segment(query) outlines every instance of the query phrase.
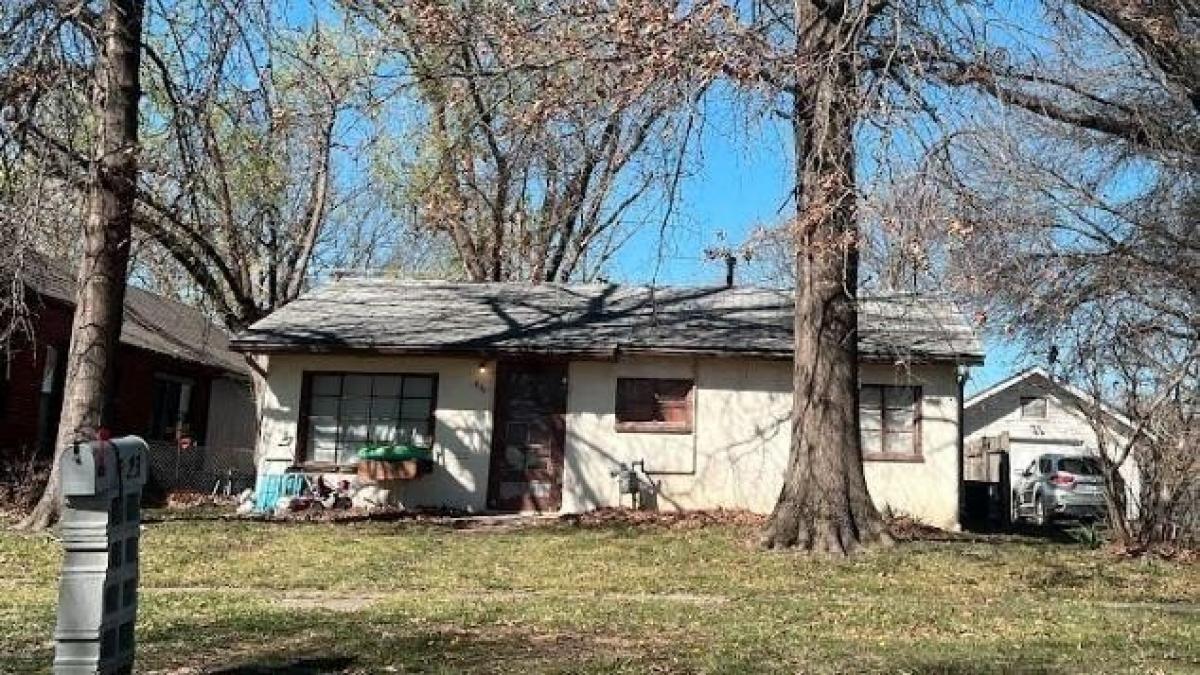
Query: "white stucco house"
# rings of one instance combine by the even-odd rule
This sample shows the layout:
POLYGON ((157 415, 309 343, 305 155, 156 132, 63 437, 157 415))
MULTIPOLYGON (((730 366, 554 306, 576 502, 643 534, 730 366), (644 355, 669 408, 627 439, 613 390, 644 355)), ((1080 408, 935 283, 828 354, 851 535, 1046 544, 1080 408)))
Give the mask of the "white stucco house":
MULTIPOLYGON (((1003 439, 1007 449, 1010 483, 1040 455, 1097 456, 1102 446, 1112 454, 1125 447, 1134 430, 1132 422, 1120 411, 1072 385, 1053 377, 1042 367, 1033 367, 1017 373, 971 396, 964 404, 964 436, 967 444, 982 439, 1003 439), (1106 444, 1100 443, 1095 424, 1088 420, 1085 410, 1098 412, 1099 425, 1108 436, 1106 444)), ((1130 517, 1135 516, 1140 490, 1140 478, 1136 462, 1131 455, 1118 470, 1124 482, 1130 517)))
MULTIPOLYGON (((403 506, 444 506, 476 511, 578 512, 623 503, 613 471, 639 461, 646 500, 660 509, 741 508, 768 513, 779 493, 790 444, 792 321, 790 293, 756 288, 652 288, 594 284, 480 284, 346 277, 306 294, 236 337, 234 348, 256 355, 266 370, 267 385, 258 444, 259 475, 294 471, 324 473, 334 480, 349 479, 363 444, 402 443, 430 449, 433 471, 389 486, 392 498, 403 506)), ((980 341, 962 315, 946 300, 901 295, 862 299, 860 316, 862 430, 867 483, 878 504, 942 527, 957 527, 960 479, 960 372, 984 359, 980 341)))

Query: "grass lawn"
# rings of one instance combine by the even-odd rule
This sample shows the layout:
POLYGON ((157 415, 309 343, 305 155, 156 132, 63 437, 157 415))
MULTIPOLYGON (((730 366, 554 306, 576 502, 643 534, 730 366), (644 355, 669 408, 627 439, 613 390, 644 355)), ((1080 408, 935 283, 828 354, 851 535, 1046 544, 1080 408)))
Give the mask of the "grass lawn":
MULTIPOLYGON (((752 531, 733 525, 686 528, 617 525, 582 527, 561 524, 468 530, 410 522, 345 524, 191 521, 148 524, 143 534, 137 671, 250 673, 265 672, 687 672, 1200 672, 1200 567, 1149 560, 1121 560, 1081 546, 1031 541, 910 543, 841 563, 757 552, 745 544, 752 531)), ((54 540, 0 532, 0 672, 46 671, 50 661, 59 556, 54 540)))

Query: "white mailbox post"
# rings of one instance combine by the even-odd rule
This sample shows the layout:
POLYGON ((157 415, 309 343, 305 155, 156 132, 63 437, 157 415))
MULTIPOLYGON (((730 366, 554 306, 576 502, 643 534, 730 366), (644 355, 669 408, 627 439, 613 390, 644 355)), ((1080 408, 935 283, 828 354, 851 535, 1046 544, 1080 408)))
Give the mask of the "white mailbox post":
POLYGON ((147 446, 142 439, 131 436, 109 441, 84 442, 67 449, 61 466, 65 506, 61 522, 64 555, 55 633, 54 673, 61 675, 131 673, 134 656, 134 627, 136 622, 141 492, 147 477, 147 446))

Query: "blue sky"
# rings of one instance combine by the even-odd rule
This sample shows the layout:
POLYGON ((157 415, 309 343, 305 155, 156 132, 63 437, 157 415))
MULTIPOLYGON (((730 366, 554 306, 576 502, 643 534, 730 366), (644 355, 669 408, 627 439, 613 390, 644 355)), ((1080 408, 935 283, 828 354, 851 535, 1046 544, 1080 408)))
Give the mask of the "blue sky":
POLYGON ((790 142, 780 124, 757 124, 740 118, 736 102, 723 92, 707 98, 701 117, 698 136, 690 150, 687 175, 681 185, 674 217, 664 236, 654 220, 642 227, 620 253, 612 271, 621 281, 650 282, 657 267, 657 282, 665 284, 703 284, 723 282, 725 271, 722 263, 704 259, 703 249, 718 243, 718 232, 723 232, 732 245, 743 242, 756 226, 775 224, 789 213, 791 206, 787 200, 792 162, 790 142))
MULTIPOLYGON (((729 243, 740 244, 756 226, 776 224, 791 210, 787 198, 791 183, 792 160, 789 133, 783 120, 749 122, 737 111, 745 105, 732 99, 728 91, 719 90, 709 96, 690 174, 681 187, 676 216, 664 237, 657 225, 643 227, 619 255, 611 273, 616 280, 641 283, 694 284, 720 283, 725 273, 721 263, 704 259, 703 249, 718 242, 718 232, 724 232, 729 243)), ((991 44, 1007 48, 1014 59, 1051 58, 1054 34, 1045 3, 1034 0, 1009 0, 986 7, 965 7, 961 23, 982 28, 991 44)), ((985 366, 975 369, 966 387, 970 395, 1035 362, 1037 355, 1029 356, 1014 342, 993 334, 984 336, 987 354, 985 366)), ((917 122, 908 129, 914 136, 898 130, 883 152, 893 162, 896 158, 894 152, 913 145, 918 138, 940 133, 917 122)), ((974 101, 963 113, 964 119, 972 120, 994 101, 974 101)), ((864 152, 860 176, 879 168, 872 153, 864 152)), ((952 116, 957 105, 947 105, 943 113, 952 116)), ((1110 58, 1103 51, 1092 58, 1110 58)), ((874 137, 867 144, 882 147, 874 137)))

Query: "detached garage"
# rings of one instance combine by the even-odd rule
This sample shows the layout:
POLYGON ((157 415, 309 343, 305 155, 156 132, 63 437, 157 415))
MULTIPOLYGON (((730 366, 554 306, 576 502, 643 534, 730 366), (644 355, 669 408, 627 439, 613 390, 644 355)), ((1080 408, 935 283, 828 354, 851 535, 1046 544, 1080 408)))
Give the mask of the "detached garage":
MULTIPOLYGON (((1020 474, 1042 455, 1097 456, 1102 446, 1095 428, 1083 411, 1097 409, 1104 421, 1103 428, 1108 437, 1102 447, 1124 447, 1133 430, 1131 422, 1117 410, 1069 384, 1054 379, 1044 369, 1034 367, 1016 374, 970 397, 964 404, 964 421, 966 478, 1006 485, 1015 485, 1020 474), (1002 457, 1007 476, 996 475, 1002 457)), ((1140 490, 1140 478, 1135 460, 1131 456, 1119 470, 1124 482, 1129 515, 1134 518, 1140 490)))

